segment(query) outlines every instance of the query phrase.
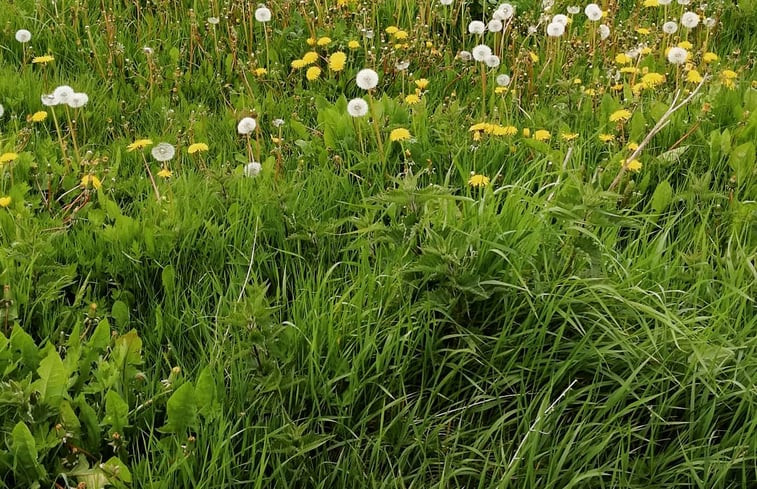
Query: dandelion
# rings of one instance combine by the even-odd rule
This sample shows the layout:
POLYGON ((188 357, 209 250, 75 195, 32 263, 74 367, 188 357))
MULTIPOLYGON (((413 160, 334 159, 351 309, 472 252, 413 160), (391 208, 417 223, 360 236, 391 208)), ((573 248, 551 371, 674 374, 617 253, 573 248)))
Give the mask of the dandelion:
POLYGON ((695 12, 687 11, 681 17, 680 21, 683 26, 690 29, 695 28, 699 24, 700 20, 699 16, 695 12))
POLYGON ((637 159, 634 159, 626 163, 626 168, 631 171, 636 172, 640 171, 642 167, 642 163, 637 159))
POLYGON ((71 108, 80 108, 87 104, 89 100, 88 94, 82 92, 72 93, 67 103, 71 108))
POLYGON ((17 41, 22 44, 27 43, 31 40, 32 35, 31 34, 28 30, 24 29, 20 29, 16 31, 15 36, 16 41, 17 41))
POLYGON ((678 31, 678 24, 674 21, 668 21, 663 24, 662 29, 665 34, 671 35, 678 31))
POLYGON ((321 69, 318 67, 314 66, 309 68, 306 73, 306 78, 310 81, 314 81, 318 79, 320 77, 321 73, 321 69))
POLYGON ((154 146, 151 151, 151 154, 154 159, 160 162, 165 162, 170 160, 174 157, 175 153, 175 147, 169 143, 165 142, 161 142, 154 146))
POLYGON ((655 7, 659 6, 659 1, 657 0, 645 0, 643 4, 644 7, 655 7))
POLYGON ((252 161, 245 165, 244 170, 244 177, 255 177, 261 173, 262 167, 260 163, 255 161, 252 161))
POLYGON ((348 48, 353 50, 356 49, 360 48, 360 44, 358 41, 354 40, 350 40, 348 43, 348 48))
POLYGON ((716 19, 711 17, 708 17, 704 19, 703 23, 708 29, 712 29, 713 28, 717 25, 717 21, 716 19))
POLYGON ((686 77, 686 81, 692 83, 698 83, 702 81, 703 79, 702 75, 697 71, 697 70, 693 69, 687 73, 686 77))
POLYGON ((440 3, 443 5, 448 6, 452 4, 453 2, 453 0, 440 0, 440 3))
POLYGON ((329 45, 332 41, 332 39, 328 37, 322 37, 317 40, 316 45, 320 47, 324 47, 329 45))
MULTIPOLYGON (((737 79, 738 75, 735 71, 728 69, 721 71, 720 75, 721 83, 728 88, 734 88, 736 83, 733 81, 737 79)), ((0 162, 2 159, 0 156, 0 162)))
POLYGON ((572 15, 575 15, 580 13, 581 9, 579 6, 568 6, 567 9, 568 13, 572 15))
POLYGON ((255 130, 257 126, 257 122, 254 118, 250 117, 245 117, 239 121, 237 126, 237 130, 240 135, 249 135, 255 130))
POLYGON ((631 57, 624 53, 619 53, 615 58, 615 60, 616 64, 623 65, 631 63, 633 60, 631 57))
POLYGON ((134 142, 127 146, 127 152, 133 152, 133 151, 145 148, 153 144, 153 141, 149 139, 139 139, 134 141, 134 142))
POLYGON ((345 66, 346 60, 347 58, 345 53, 341 51, 334 52, 329 58, 329 69, 335 72, 338 72, 343 70, 345 66))
POLYGON ((470 61, 472 58, 472 53, 468 51, 464 50, 463 50, 458 53, 457 57, 463 61, 466 62, 470 61))
POLYGON ((358 117, 363 117, 368 114, 369 106, 367 102, 361 98, 357 98, 350 100, 347 105, 347 110, 350 116, 357 118, 358 117))
POLYGON ((166 179, 171 177, 173 173, 172 171, 166 168, 162 168, 157 174, 160 178, 166 179))
POLYGON ((205 152, 209 151, 209 146, 205 143, 194 143, 189 146, 187 152, 188 154, 192 154, 201 152, 205 152))
POLYGON ((398 128, 390 131, 390 141, 395 142, 399 142, 408 140, 412 137, 408 129, 402 128, 398 128))
POLYGON ((424 78, 420 78, 422 79, 419 79, 414 82, 416 86, 419 90, 425 90, 429 84, 429 80, 424 78))
POLYGON ((468 29, 468 33, 476 35, 481 35, 485 33, 486 26, 483 22, 476 20, 469 22, 468 29))
POLYGON ((53 61, 54 61, 54 57, 51 55, 44 55, 42 56, 34 57, 32 60, 32 64, 47 64, 53 61))
POLYGON ((399 30, 399 28, 395 26, 390 26, 386 28, 385 31, 387 34, 392 35, 396 34, 399 30))
POLYGON ((615 136, 613 134, 603 133, 598 135, 598 139, 602 142, 607 143, 611 142, 615 140, 615 136))
POLYGON ((379 80, 379 76, 374 70, 366 68, 358 72, 356 76, 356 83, 358 87, 364 90, 370 90, 374 89, 377 85, 379 80))
POLYGON ((102 184, 100 180, 97 176, 91 174, 87 174, 82 177, 80 183, 82 188, 85 189, 89 188, 90 186, 96 190, 101 188, 102 184))
POLYGON ((260 67, 258 68, 256 68, 253 72, 256 76, 261 77, 267 74, 268 72, 266 68, 260 67))
POLYGON ((500 61, 501 62, 499 57, 493 54, 489 55, 484 58, 484 63, 487 67, 492 68, 496 68, 500 65, 500 61))
POLYGON ((492 51, 490 47, 484 44, 476 45, 472 50, 472 56, 476 61, 483 62, 485 58, 492 55, 492 51))
POLYGON ((318 53, 314 51, 311 51, 306 53, 302 56, 302 60, 307 64, 312 64, 318 61, 319 57, 318 53))
POLYGON ((12 198, 9 196, 2 196, 4 197, 0 197, 0 208, 5 208, 9 207, 12 202, 12 198))
POLYGON ((667 59, 671 64, 680 65, 684 64, 688 58, 688 51, 682 48, 678 47, 671 47, 667 54, 667 59))
POLYGON ((511 78, 509 75, 505 74, 501 74, 496 77, 496 83, 501 87, 508 87, 511 82, 511 78))
POLYGON ((535 63, 539 62, 540 58, 539 57, 535 52, 531 51, 528 54, 532 62, 535 63))
POLYGON ((703 62, 707 63, 711 63, 718 60, 719 58, 716 53, 710 52, 706 52, 703 56, 702 58, 703 62))
POLYGON ((501 20, 497 19, 492 19, 487 25, 487 29, 491 32, 500 32, 503 30, 504 26, 501 20))
POLYGON ((413 94, 408 94, 404 99, 405 103, 409 105, 415 105, 419 103, 421 98, 417 95, 413 94))
POLYGON ((641 83, 644 88, 653 88, 658 86, 665 82, 665 76, 662 74, 654 72, 650 72, 643 75, 641 79, 641 83))
POLYGON ((300 59, 296 59, 291 62, 291 67, 294 69, 298 69, 302 68, 306 66, 306 62, 304 60, 300 59))
POLYGON ((558 37, 562 36, 565 30, 565 25, 561 23, 555 22, 551 22, 547 27, 547 32, 548 36, 553 37, 558 37))
POLYGON ((693 48, 693 44, 688 41, 681 41, 681 42, 677 44, 677 46, 684 49, 689 50, 693 48))
POLYGON ((270 21, 272 16, 270 9, 263 5, 259 5, 254 14, 256 20, 262 23, 266 23, 270 21))
POLYGON ((18 157, 18 154, 14 152, 7 152, 0 155, 0 165, 11 162, 15 161, 18 157))
POLYGON ((556 14, 552 19, 552 23, 557 23, 562 24, 566 27, 569 22, 569 19, 566 15, 562 14, 556 14))
POLYGON ((625 122, 630 119, 632 115, 631 111, 625 109, 621 109, 612 113, 609 117, 609 122, 625 122))
POLYGON ((4 114, 4 108, 2 104, 0 104, 0 116, 1 118, 4 114))
POLYGON ((564 132, 560 134, 560 138, 565 141, 571 141, 577 138, 578 137, 578 133, 566 132, 564 132))
POLYGON ((496 10, 493 15, 494 18, 499 20, 504 21, 511 19, 515 14, 515 7, 509 3, 502 3, 496 10))
POLYGON ((541 129, 540 130, 536 130, 533 134, 533 139, 537 140, 538 141, 546 141, 550 139, 551 138, 551 134, 547 130, 541 129))
POLYGON ((68 104, 69 100, 75 92, 71 87, 66 85, 62 85, 57 87, 53 92, 52 95, 58 100, 59 104, 68 104))
POLYGON ((600 24, 599 28, 598 29, 600 36, 600 40, 604 40, 608 38, 609 37, 611 32, 609 27, 605 24, 600 24))
POLYGON ((487 187, 490 183, 490 178, 482 174, 472 173, 471 177, 469 178, 468 183, 471 187, 480 188, 487 187))
POLYGON ((602 17, 602 10, 598 5, 594 3, 590 3, 585 7, 584 12, 587 17, 590 21, 599 21, 602 17))
POLYGON ((659 5, 663 5, 664 6, 668 5, 673 1, 671 0, 658 0, 659 5))
POLYGON ((399 61, 395 63, 395 69, 398 71, 402 71, 407 70, 410 65, 410 61, 399 61))
POLYGON ((648 35, 651 33, 650 29, 646 28, 637 28, 636 27, 635 32, 641 35, 648 35))
POLYGON ((30 121, 35 123, 39 123, 45 121, 48 115, 49 114, 45 111, 38 111, 31 115, 29 118, 30 121))
POLYGON ((208 17, 207 20, 208 24, 213 25, 217 25, 220 23, 220 19, 217 17, 208 17))

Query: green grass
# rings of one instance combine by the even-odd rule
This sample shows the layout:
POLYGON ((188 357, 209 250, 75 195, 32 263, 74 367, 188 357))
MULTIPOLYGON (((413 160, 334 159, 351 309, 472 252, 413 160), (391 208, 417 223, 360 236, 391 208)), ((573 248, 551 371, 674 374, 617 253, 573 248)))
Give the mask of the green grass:
MULTIPOLYGON (((642 171, 625 174, 618 189, 609 190, 632 141, 640 143, 671 102, 677 85, 689 87, 664 60, 656 31, 654 51, 638 65, 669 76, 663 87, 634 96, 628 76, 622 90, 614 92, 606 75, 616 54, 634 46, 633 28, 676 18, 684 9, 673 2, 669 16, 627 1, 613 14, 613 36, 594 53, 527 33, 540 11, 531 1, 518 3, 511 44, 499 70, 490 70, 483 109, 479 67, 455 59, 457 52, 475 46, 465 28, 484 2, 475 2, 462 14, 422 0, 389 0, 342 8, 331 2, 272 1, 266 52, 262 24, 250 22, 255 3, 198 1, 192 2, 101 2, 74 0, 52 3, 20 0, 0 9, 0 153, 17 152, 18 159, 1 167, 0 195, 13 198, 0 212, 0 277, 14 303, 3 303, 5 336, 16 323, 40 343, 64 344, 97 303, 96 316, 122 335, 135 328, 142 340, 143 374, 121 449, 113 450, 105 437, 86 440, 92 465, 118 455, 132 473, 131 487, 430 488, 757 488, 757 183, 753 144, 757 136, 754 6, 749 2, 708 7, 721 24, 705 38, 703 27, 689 35, 697 61, 706 49, 719 55, 701 92, 641 152, 642 171), (197 385, 203 371, 217 388, 212 406, 185 433, 165 433, 165 402, 180 382, 163 387, 175 366, 182 381, 197 385), (41 124, 26 123, 26 115, 43 109, 39 97, 63 83, 88 93, 91 101, 72 115, 83 162, 74 156, 71 126, 62 107, 41 124), (360 68, 375 67, 382 78, 375 95, 385 153, 379 155, 372 124, 346 115, 346 100, 362 95, 353 77, 360 68), (312 33, 334 40, 322 53, 343 49, 349 58, 345 72, 331 75, 323 58, 321 79, 311 83, 289 63, 311 49, 304 41, 312 33), (157 180, 162 199, 157 201, 140 155, 125 148, 139 137, 176 144, 172 178, 157 180), (242 116, 256 115, 259 126, 251 148, 264 167, 255 179, 242 176, 248 148, 235 125, 242 116), (360 27, 373 28, 386 47, 378 60, 346 47, 349 40, 362 40, 360 27), (518 127, 516 136, 471 138, 470 125, 483 121, 518 127), (409 31, 409 50, 398 53, 382 31, 392 24, 409 31), (431 80, 419 106, 408 107, 403 101, 419 77, 431 80), (513 74, 516 95, 493 93, 497 73, 513 74), (607 117, 618 108, 630 108, 635 115, 620 131, 607 117), (389 129, 408 127, 414 140, 390 144, 389 129), (33 32, 26 54, 12 36, 20 27, 33 32), (467 184, 472 171, 491 177, 490 186, 475 189, 467 184), (522 128, 550 130, 548 143, 522 136, 522 128), (80 188, 81 177, 91 172, 103 182, 99 190, 80 188), (732 90, 721 81, 724 68, 739 73, 732 90), (54 54, 50 65, 31 65, 30 56, 54 54), (188 156, 187 146, 207 142, 209 152, 188 156), (412 62, 408 73, 392 68, 402 58, 412 62), (153 396, 156 404, 134 412, 134 406, 153 396), (618 138, 610 145, 596 139, 608 131, 618 138), (268 74, 257 78, 250 70, 267 64, 268 74), (577 132, 577 141, 561 141, 561 132, 577 132), (222 18, 215 28, 204 21, 209 15, 222 18)), ((14 450, 5 416, 13 402, 13 383, 0 382, 0 487, 21 487, 4 455, 14 450)), ((34 436, 51 443, 41 487, 63 487, 70 449, 27 419, 34 436)), ((579 13, 570 28, 576 40, 588 41, 591 30, 579 13)), ((569 6, 557 1, 553 14, 569 6)))

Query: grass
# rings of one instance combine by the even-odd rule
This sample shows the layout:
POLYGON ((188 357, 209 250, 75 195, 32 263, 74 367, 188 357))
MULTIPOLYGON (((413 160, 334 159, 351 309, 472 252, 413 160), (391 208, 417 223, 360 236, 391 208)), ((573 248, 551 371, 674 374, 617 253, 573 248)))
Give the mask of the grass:
MULTIPOLYGON (((754 3, 713 3, 704 14, 718 19, 718 27, 662 36, 658 26, 694 6, 642 7, 640 1, 613 5, 606 20, 613 34, 601 44, 583 14, 577 14, 560 41, 527 30, 541 13, 538 5, 522 1, 506 35, 487 33, 482 42, 502 47, 500 68, 483 70, 487 88, 482 93, 480 63, 460 61, 457 53, 478 43, 465 29, 470 19, 490 19, 495 7, 476 2, 448 7, 424 0, 269 2, 274 18, 265 25, 253 21, 254 4, 239 2, 142 2, 75 0, 54 3, 20 0, 0 10, 0 153, 17 153, 17 159, 1 166, 0 195, 12 198, 0 211, 0 279, 13 302, 3 302, 6 337, 15 323, 40 343, 61 344, 93 314, 121 334, 135 328, 142 340, 143 376, 136 402, 170 397, 180 382, 215 386, 202 417, 182 433, 166 433, 163 405, 131 411, 122 447, 112 450, 106 437, 88 440, 91 464, 117 454, 132 472, 132 487, 665 488, 748 488, 757 481, 757 251, 756 109, 754 3), (641 143, 680 90, 691 93, 685 69, 667 64, 662 47, 689 38, 693 67, 707 77, 701 89, 640 152, 641 171, 624 170, 631 142, 641 143), (607 78, 616 56, 645 40, 652 49, 631 65, 667 75, 661 87, 633 89, 637 75, 607 78), (348 117, 347 100, 367 95, 353 83, 357 70, 374 67, 381 77, 373 96, 378 121, 348 117), (83 109, 42 107, 39 97, 64 83, 90 96, 83 109), (126 151, 140 137, 176 145, 176 157, 162 166, 146 150, 126 151), (315 48, 322 77, 312 82, 289 64, 315 48), (479 122, 516 126, 518 133, 507 138, 468 129, 479 122), (340 49, 348 55, 344 72, 329 71, 325 57, 340 49), (243 116, 255 116, 259 126, 248 141, 235 126, 243 116), (421 77, 430 80, 417 106, 403 102, 421 77), (169 178, 156 177, 158 200, 144 166, 173 171, 169 178), (634 114, 625 124, 609 123, 609 115, 624 107, 634 114), (390 40, 384 29, 392 24, 408 32, 408 40, 390 40), (251 155, 263 166, 256 178, 243 176, 251 155), (407 127, 413 139, 392 143, 389 132, 407 127), (512 85, 496 94, 496 74, 511 74, 512 85), (485 187, 468 185, 472 171, 491 179, 485 187), (550 131, 548 142, 524 135, 522 129, 550 131), (51 53, 56 59, 47 65, 31 64, 31 57, 51 53), (12 38, 23 27, 34 37, 24 46, 12 38), (27 122, 26 116, 44 109, 50 116, 41 123, 27 122), (325 48, 305 44, 310 36, 332 38, 325 48), (187 146, 207 142, 210 151, 188 155, 187 146), (85 175, 96 175, 103 185, 81 185, 85 175), (700 59, 707 50, 720 58, 708 66, 700 59), (411 62, 407 72, 394 68, 403 59, 411 62), (736 72, 732 88, 723 70, 736 72)), ((60 477, 71 447, 52 442, 43 487, 76 487, 60 477)), ((0 487, 20 484, 2 456, 0 487)), ((3 423, 1 451, 14 447, 3 423)), ((565 12, 568 4, 557 2, 551 13, 565 12)))

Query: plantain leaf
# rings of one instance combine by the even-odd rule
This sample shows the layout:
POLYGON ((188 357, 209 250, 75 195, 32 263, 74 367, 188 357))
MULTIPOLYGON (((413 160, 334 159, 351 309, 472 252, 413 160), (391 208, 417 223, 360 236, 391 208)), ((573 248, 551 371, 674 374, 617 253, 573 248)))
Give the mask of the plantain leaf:
POLYGON ((161 431, 179 434, 184 434, 188 428, 195 425, 197 417, 197 404, 195 390, 191 383, 187 382, 178 388, 172 395, 167 402, 167 421, 161 431))

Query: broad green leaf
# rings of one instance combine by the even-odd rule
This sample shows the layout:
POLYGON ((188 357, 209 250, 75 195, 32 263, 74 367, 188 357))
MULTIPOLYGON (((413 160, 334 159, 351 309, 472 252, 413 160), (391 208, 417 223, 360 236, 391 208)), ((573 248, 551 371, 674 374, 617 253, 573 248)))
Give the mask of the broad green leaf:
POLYGON ((195 394, 195 390, 191 383, 187 382, 180 386, 172 395, 167 402, 167 422, 161 431, 179 434, 184 434, 189 427, 195 425, 197 416, 197 403, 195 394))
POLYGON ((15 325, 12 330, 10 338, 10 342, 13 349, 20 351, 24 366, 30 369, 35 369, 37 366, 40 358, 40 352, 33 340, 32 337, 17 325, 15 325))
POLYGON ((142 342, 135 329, 121 336, 116 340, 112 356, 116 367, 127 375, 130 366, 141 364, 141 350, 142 342))
POLYGON ((206 417, 210 416, 213 412, 213 407, 216 401, 217 393, 217 382, 210 366, 206 366, 201 372, 197 379, 196 383, 195 394, 199 413, 206 417))
POLYGON ((40 402, 53 409, 57 409, 63 397, 68 380, 68 373, 62 361, 55 348, 50 348, 47 356, 41 361, 37 372, 40 377, 33 385, 33 388, 40 393, 40 402))
POLYGON ((652 207, 657 213, 664 211, 670 204, 672 199, 673 193, 672 187, 667 180, 666 180, 659 183, 655 189, 652 198, 652 207))
POLYGON ((128 413, 129 409, 128 405, 116 391, 110 390, 106 395, 105 403, 106 407, 106 415, 103 421, 104 424, 110 425, 114 432, 123 433, 124 427, 128 426, 128 413))
POLYGON ((117 457, 112 457, 100 467, 110 480, 116 479, 128 483, 132 483, 132 476, 127 466, 117 457))
POLYGON ((14 473, 19 480, 29 484, 36 482, 44 476, 44 471, 38 460, 38 453, 35 440, 32 434, 24 422, 18 422, 13 429, 11 433, 13 460, 13 469, 14 473))
POLYGON ((729 156, 729 164, 736 174, 737 183, 742 184, 746 182, 746 181, 755 170, 755 163, 756 151, 754 143, 748 142, 734 147, 729 156))
POLYGON ((175 270, 172 265, 168 265, 163 268, 161 275, 163 288, 168 295, 174 294, 175 286, 175 270))

